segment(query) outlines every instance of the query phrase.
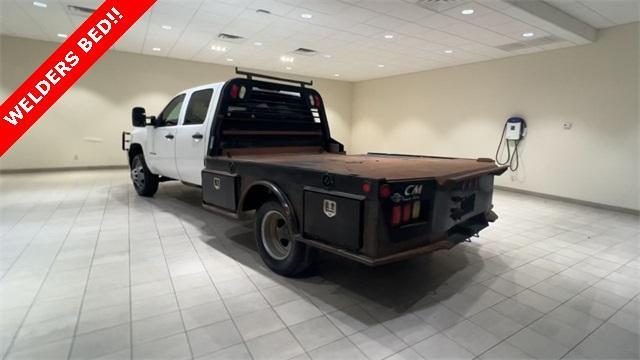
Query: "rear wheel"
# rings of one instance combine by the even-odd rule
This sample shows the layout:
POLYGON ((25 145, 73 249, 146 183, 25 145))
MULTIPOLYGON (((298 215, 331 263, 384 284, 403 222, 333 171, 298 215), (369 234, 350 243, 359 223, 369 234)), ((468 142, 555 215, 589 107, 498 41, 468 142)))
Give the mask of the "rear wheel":
POLYGON ((137 154, 133 159, 131 163, 130 175, 135 189, 138 194, 142 196, 149 197, 153 196, 157 192, 159 181, 158 176, 150 172, 145 163, 143 154, 137 154))
POLYGON ((291 228, 288 219, 282 206, 278 203, 274 201, 269 201, 262 205, 256 213, 255 227, 256 241, 261 256, 266 265, 272 270, 277 273, 284 276, 292 276, 297 274, 306 269, 308 265, 306 245, 293 239, 291 228))

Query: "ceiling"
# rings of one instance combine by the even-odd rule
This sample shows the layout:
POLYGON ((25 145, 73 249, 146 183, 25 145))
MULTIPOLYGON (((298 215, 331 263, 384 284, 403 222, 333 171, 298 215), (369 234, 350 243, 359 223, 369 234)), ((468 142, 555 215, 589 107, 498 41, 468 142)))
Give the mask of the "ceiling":
POLYGON ((544 0, 548 3, 570 15, 577 18, 594 27, 600 29, 622 24, 639 21, 640 7, 639 8, 640 0, 544 0))
MULTIPOLYGON (((639 21, 638 0, 552 0, 544 1, 502 0, 187 0, 158 0, 151 10, 116 44, 115 49, 122 51, 303 75, 355 81, 494 59, 589 43, 595 39, 596 29, 632 22, 639 21), (242 36, 240 40, 229 41, 217 38, 220 33, 242 36), (291 52, 299 48, 315 50, 313 55, 302 55, 291 52), (474 14, 464 15, 461 11, 472 9, 474 14)), ((40 7, 30 0, 0 0, 0 32, 7 35, 59 42, 65 40, 57 34, 69 34, 87 18, 69 10, 68 5, 97 8, 101 0, 38 0, 40 7)))

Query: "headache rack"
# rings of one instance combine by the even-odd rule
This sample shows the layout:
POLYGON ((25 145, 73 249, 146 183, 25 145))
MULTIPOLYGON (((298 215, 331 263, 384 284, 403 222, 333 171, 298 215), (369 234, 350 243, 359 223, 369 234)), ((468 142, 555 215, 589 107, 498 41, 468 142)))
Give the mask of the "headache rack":
POLYGON ((304 81, 300 80, 283 78, 274 76, 255 73, 240 70, 237 66, 235 69, 235 73, 239 75, 243 75, 247 77, 247 79, 252 80, 254 77, 259 78, 272 80, 291 83, 298 84, 302 87, 309 86, 313 86, 313 81, 304 81))
POLYGON ((320 94, 311 87, 312 82, 301 81, 245 72, 236 68, 236 73, 247 77, 229 80, 222 89, 222 94, 215 117, 214 138, 216 142, 211 146, 210 155, 219 155, 233 151, 263 151, 257 149, 288 148, 308 148, 321 149, 326 148, 330 136, 320 94))

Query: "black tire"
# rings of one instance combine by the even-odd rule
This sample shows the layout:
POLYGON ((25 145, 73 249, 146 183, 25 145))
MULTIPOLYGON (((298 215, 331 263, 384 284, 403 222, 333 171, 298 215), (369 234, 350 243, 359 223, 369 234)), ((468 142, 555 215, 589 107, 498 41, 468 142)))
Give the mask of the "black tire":
POLYGON ((268 201, 261 206, 256 213, 255 220, 255 229, 256 241, 259 252, 265 264, 272 270, 281 275, 290 277, 298 274, 305 270, 309 264, 307 246, 297 241, 293 240, 291 228, 288 219, 282 206, 278 202, 272 201, 268 201))
POLYGON ((146 165, 143 154, 136 154, 131 162, 130 173, 134 188, 139 196, 152 197, 157 192, 159 183, 159 177, 151 172, 146 165))

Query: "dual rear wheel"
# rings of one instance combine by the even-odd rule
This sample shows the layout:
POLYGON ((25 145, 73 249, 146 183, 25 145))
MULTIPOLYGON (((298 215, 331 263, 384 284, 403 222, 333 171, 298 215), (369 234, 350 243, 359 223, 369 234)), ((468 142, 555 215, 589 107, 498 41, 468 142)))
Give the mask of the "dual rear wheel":
POLYGON ((275 201, 268 201, 261 206, 256 213, 255 222, 255 230, 256 240, 259 252, 264 262, 270 269, 279 274, 285 276, 293 276, 303 271, 307 268, 309 263, 307 246, 304 244, 295 240, 292 235, 291 225, 284 209, 281 204, 275 201))
MULTIPOLYGON (((283 276, 294 276, 307 268, 309 263, 307 246, 295 240, 292 235, 291 224, 282 205, 275 201, 267 201, 256 211, 255 228, 256 242, 261 258, 270 269, 283 276)), ((159 177, 151 172, 146 165, 143 154, 137 154, 131 161, 130 174, 134 188, 140 196, 151 197, 158 191, 159 177)))

